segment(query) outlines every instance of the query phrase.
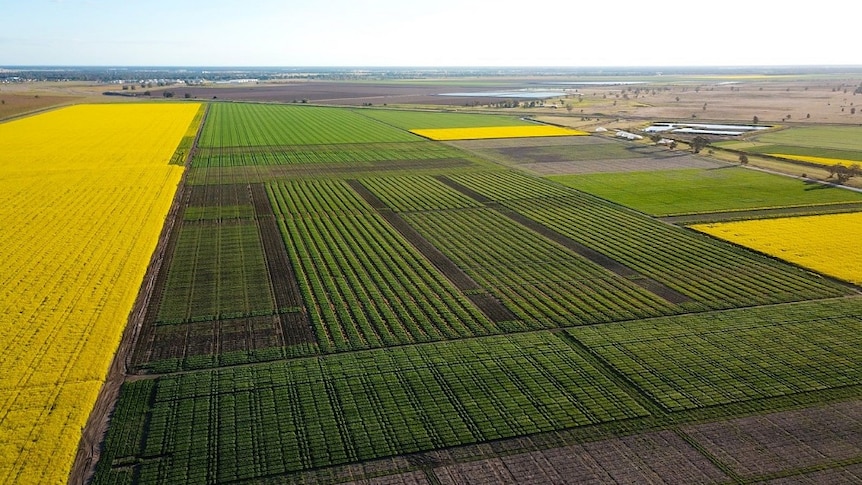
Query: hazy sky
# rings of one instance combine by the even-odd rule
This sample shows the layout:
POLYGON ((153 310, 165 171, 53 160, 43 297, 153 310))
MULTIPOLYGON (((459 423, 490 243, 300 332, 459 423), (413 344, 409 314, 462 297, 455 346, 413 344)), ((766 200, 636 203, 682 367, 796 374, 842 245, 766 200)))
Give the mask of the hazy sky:
POLYGON ((746 65, 862 65, 862 49, 858 48, 858 18, 853 7, 829 1, 823 9, 810 2, 660 0, 656 1, 510 0, 145 0, 0 0, 0 65, 114 65, 325 66, 623 66, 746 65))

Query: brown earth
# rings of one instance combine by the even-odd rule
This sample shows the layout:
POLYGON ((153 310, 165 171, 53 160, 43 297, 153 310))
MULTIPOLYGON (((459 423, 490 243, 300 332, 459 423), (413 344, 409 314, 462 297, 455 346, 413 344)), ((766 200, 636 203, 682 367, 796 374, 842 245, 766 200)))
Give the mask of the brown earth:
MULTIPOLYGON (((463 106, 474 103, 486 104, 499 102, 500 98, 474 98, 439 96, 440 93, 455 92, 472 92, 485 91, 489 89, 466 85, 448 85, 442 86, 363 82, 346 82, 305 81, 288 83, 265 83, 239 86, 235 85, 184 86, 164 88, 184 98, 187 93, 191 98, 262 102, 297 103, 307 102, 317 104, 344 105, 348 106, 375 105, 426 105, 463 106)), ((154 96, 160 96, 154 91, 154 96)))
POLYGON ((45 96, 25 94, 10 94, 3 90, 0 90, 0 120, 3 120, 33 113, 50 108, 69 104, 81 99, 81 98, 73 96, 45 96))

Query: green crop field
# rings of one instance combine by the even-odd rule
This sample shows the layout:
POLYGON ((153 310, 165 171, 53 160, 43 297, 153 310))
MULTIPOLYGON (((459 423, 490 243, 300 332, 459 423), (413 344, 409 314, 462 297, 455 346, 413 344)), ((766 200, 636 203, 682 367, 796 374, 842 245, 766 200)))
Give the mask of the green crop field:
POLYGON ((723 308, 836 296, 847 293, 842 288, 769 259, 663 223, 596 198, 544 180, 512 172, 490 172, 452 176, 456 181, 561 234, 689 297, 691 308, 723 308))
POLYGON ((631 282, 553 244, 495 211, 488 209, 471 209, 444 213, 434 212, 409 215, 406 219, 416 227, 481 285, 497 297, 518 316, 528 328, 557 327, 609 321, 635 319, 675 312, 673 306, 631 282))
POLYGON ((253 223, 224 223, 216 224, 184 224, 180 236, 174 265, 170 269, 158 319, 159 324, 178 323, 271 313, 275 310, 261 244, 257 228, 253 223), (208 258, 198 258, 197 254, 208 254, 208 258))
POLYGON ((216 104, 211 107, 206 124, 203 130, 200 145, 206 147, 305 145, 349 143, 418 141, 423 139, 405 131, 350 111, 336 108, 242 104, 216 104))
POLYGON ((668 410, 674 411, 852 385, 862 383, 862 369, 857 364, 862 357, 862 298, 850 299, 731 311, 619 324, 611 324, 568 330, 570 334, 624 375, 668 410))
POLYGON ((107 442, 107 455, 96 483, 114 483, 127 473, 124 469, 111 470, 106 464, 116 462, 138 465, 141 483, 204 483, 245 480, 337 464, 644 416, 647 411, 560 339, 550 334, 541 333, 362 352, 165 377, 126 384, 107 442))
POLYGON ((299 282, 321 350, 339 351, 485 334, 493 331, 492 325, 404 239, 379 216, 375 214, 343 182, 295 182, 271 187, 291 261, 301 275, 299 282))
POLYGON ((796 127, 778 131, 765 133, 754 137, 755 141, 764 144, 785 145, 849 151, 862 151, 862 127, 854 126, 828 126, 824 127, 796 127))
MULTIPOLYGON (((664 154, 597 140, 568 144, 496 141, 474 147, 423 140, 406 132, 411 127, 499 126, 525 123, 513 117, 267 104, 213 103, 178 198, 170 228, 125 367, 126 373, 98 461, 93 484, 220 483, 330 483, 380 481, 449 483, 435 472, 473 466, 498 457, 537 456, 599 442, 622 449, 644 436, 671 436, 686 463, 708 463, 731 481, 746 482, 682 428, 826 401, 862 397, 862 302, 858 289, 754 252, 656 219, 650 215, 857 202, 860 196, 735 168, 539 178, 516 169, 519 161, 539 157, 598 160, 636 155, 648 163, 664 154), (506 154, 506 160, 489 156, 480 146, 506 154)), ((834 470, 858 457, 817 465, 834 470)), ((801 472, 787 464, 781 477, 801 472)), ((564 453, 554 467, 573 462, 564 453)))
POLYGON ((493 126, 528 126, 536 124, 513 116, 508 116, 454 113, 395 110, 364 109, 356 113, 404 130, 419 129, 458 128, 493 126))
POLYGON ((770 208, 852 203, 862 203, 862 194, 789 178, 736 167, 717 169, 700 169, 615 173, 607 173, 555 176, 547 178, 562 184, 635 209, 648 214, 659 216, 770 208))
POLYGON ((729 141, 715 143, 720 147, 739 150, 751 153, 767 153, 818 157, 849 161, 862 162, 862 128, 854 126, 831 126, 827 127, 805 127, 793 128, 767 133, 742 141, 729 141))

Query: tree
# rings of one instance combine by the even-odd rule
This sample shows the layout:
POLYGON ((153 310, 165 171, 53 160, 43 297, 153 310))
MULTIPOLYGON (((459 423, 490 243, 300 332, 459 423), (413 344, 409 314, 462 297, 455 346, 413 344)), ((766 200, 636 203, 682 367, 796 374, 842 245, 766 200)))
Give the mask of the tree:
POLYGON ((571 113, 573 109, 573 105, 570 103, 566 103, 565 107, 566 107, 567 112, 571 113))
POLYGON ((759 123, 759 119, 758 116, 754 116, 753 119, 753 124, 757 124, 759 123))
POLYGON ((660 134, 656 133, 654 133, 649 135, 649 139, 654 143, 658 144, 659 140, 660 142, 663 137, 660 134))
POLYGON ((744 154, 740 154, 738 159, 740 164, 742 165, 746 165, 749 163, 749 159, 747 155, 747 154, 742 153, 744 154))
POLYGON ((677 142, 672 140, 668 145, 668 146, 670 150, 674 150, 677 146, 677 142))
POLYGON ((859 164, 853 164, 848 167, 840 164, 836 164, 829 167, 830 177, 835 175, 837 183, 841 184, 845 183, 855 176, 862 175, 862 169, 859 164))
POLYGON ((708 138, 701 136, 697 136, 691 140, 690 145, 692 149, 693 153, 698 153, 704 148, 710 144, 710 140, 708 138))

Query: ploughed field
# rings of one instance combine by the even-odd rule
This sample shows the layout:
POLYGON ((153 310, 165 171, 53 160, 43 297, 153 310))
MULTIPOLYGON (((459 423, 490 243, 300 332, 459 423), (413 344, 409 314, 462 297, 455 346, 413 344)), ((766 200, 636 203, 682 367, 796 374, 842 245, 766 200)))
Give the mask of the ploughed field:
MULTIPOLYGON (((744 419, 765 427, 775 418, 837 420, 858 431, 862 382, 862 301, 855 287, 737 245, 731 244, 520 169, 515 141, 441 143, 415 135, 411 130, 530 126, 515 118, 359 109, 212 103, 180 195, 176 217, 134 347, 126 362, 128 368, 92 483, 209 483, 342 482, 387 477, 395 483, 521 483, 529 476, 566 480, 576 476, 689 483, 752 482, 817 473, 857 474, 862 454, 858 439, 835 432, 823 438, 839 449, 799 462, 746 463, 722 436, 744 419), (627 467, 611 457, 620 455, 634 461, 627 467)), ((520 140, 524 147, 575 163, 594 163, 604 152, 586 136, 520 140)), ((787 425, 787 432, 813 448, 828 449, 802 427, 787 425)), ((650 161, 652 156, 614 145, 608 158, 650 161)), ((765 448, 785 446, 766 439, 765 448)))

